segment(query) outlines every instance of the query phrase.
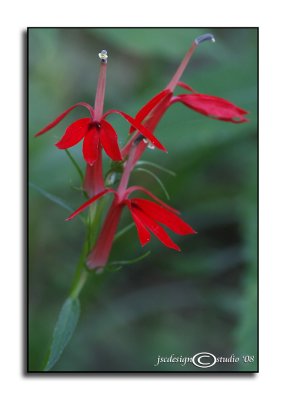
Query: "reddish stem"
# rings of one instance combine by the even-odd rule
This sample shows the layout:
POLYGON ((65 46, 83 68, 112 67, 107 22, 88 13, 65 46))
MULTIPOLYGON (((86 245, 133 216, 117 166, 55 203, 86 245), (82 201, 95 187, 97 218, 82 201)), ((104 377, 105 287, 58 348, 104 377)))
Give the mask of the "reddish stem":
POLYGON ((125 193, 131 173, 136 162, 136 160, 134 164, 134 160, 136 153, 137 147, 136 143, 133 142, 130 150, 128 159, 125 166, 117 191, 119 201, 121 201, 124 197, 125 193))
POLYGON ((105 94, 106 78, 107 62, 103 62, 101 61, 98 81, 95 100, 94 107, 94 111, 93 120, 96 121, 100 121, 101 118, 103 114, 104 100, 105 94))
POLYGON ((123 209, 122 205, 118 204, 116 197, 110 207, 109 211, 107 215, 102 229, 99 235, 97 242, 95 246, 88 257, 87 262, 88 268, 93 269, 103 267, 107 264, 113 241, 117 228, 121 214, 123 209))
POLYGON ((173 92, 182 75, 192 56, 197 46, 196 42, 193 42, 193 43, 190 49, 189 49, 181 63, 173 77, 169 83, 166 88, 172 91, 173 92))

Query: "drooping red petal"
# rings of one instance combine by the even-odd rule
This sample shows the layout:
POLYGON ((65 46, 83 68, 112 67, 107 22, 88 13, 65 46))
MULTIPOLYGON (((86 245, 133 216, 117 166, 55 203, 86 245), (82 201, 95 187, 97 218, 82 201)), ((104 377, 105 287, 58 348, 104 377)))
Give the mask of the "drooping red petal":
MULTIPOLYGON (((165 89, 156 95, 149 101, 144 105, 136 115, 135 118, 137 122, 141 123, 148 114, 156 107, 159 102, 169 94, 171 93, 171 91, 167 89, 165 89)), ((131 126, 129 133, 133 133, 136 129, 134 126, 131 126)))
POLYGON ((177 84, 177 86, 179 86, 187 90, 192 92, 196 92, 194 89, 187 84, 181 81, 180 80, 177 84))
POLYGON ((77 215, 83 211, 94 202, 106 194, 110 192, 115 192, 111 189, 106 189, 94 196, 86 202, 83 204, 76 210, 67 218, 66 217, 66 221, 68 221, 72 219, 77 215))
POLYGON ((174 213, 179 215, 180 213, 179 211, 173 208, 161 200, 148 190, 143 187, 139 186, 131 186, 126 190, 125 195, 126 197, 133 192, 139 190, 137 191, 141 191, 145 193, 151 197, 165 208, 169 210, 174 213))
POLYGON ((99 129, 95 127, 91 127, 87 132, 84 139, 83 146, 83 155, 86 162, 92 166, 98 157, 99 152, 100 140, 99 129))
POLYGON ((159 141, 149 130, 139 123, 136 120, 125 113, 117 110, 110 110, 104 114, 103 119, 105 119, 109 114, 116 113, 120 115, 124 118, 133 126, 147 139, 156 147, 161 150, 168 152, 165 148, 159 141))
POLYGON ((195 111, 207 116, 224 121, 235 123, 242 123, 248 120, 243 116, 249 113, 247 111, 238 107, 234 104, 224 99, 218 97, 202 94, 194 93, 196 94, 184 94, 172 97, 172 103, 177 102, 181 102, 195 111))
POLYGON ((56 143, 56 146, 60 149, 66 149, 71 147, 75 145, 81 140, 82 140, 85 135, 87 132, 88 126, 90 122, 90 118, 84 118, 78 120, 74 122, 67 128, 65 133, 58 143, 56 143))
POLYGON ((134 220, 138 235, 141 245, 144 246, 150 241, 151 237, 150 233, 142 223, 140 219, 137 217, 136 213, 133 212, 133 208, 131 204, 131 201, 128 201, 128 207, 131 213, 133 220, 134 220))
POLYGON ((194 229, 175 214, 164 207, 153 202, 147 199, 133 198, 131 203, 138 206, 143 212, 156 221, 165 225, 174 232, 181 235, 193 234, 197 232, 194 229))
POLYGON ((116 132, 112 126, 107 121, 103 120, 101 122, 100 136, 100 140, 103 147, 106 153, 111 159, 115 161, 119 161, 122 160, 121 153, 118 144, 118 140, 116 132))
POLYGON ((41 135, 48 131, 57 125, 61 120, 65 118, 65 116, 75 108, 81 106, 82 106, 88 109, 92 118, 93 114, 93 110, 92 107, 88 104, 84 102, 79 102, 69 108, 60 115, 52 122, 45 127, 36 134, 35 135, 36 137, 41 135))
POLYGON ((175 250, 179 251, 181 250, 177 244, 175 244, 163 228, 152 219, 139 208, 135 206, 132 206, 133 215, 137 215, 136 216, 141 222, 147 228, 166 246, 175 250))

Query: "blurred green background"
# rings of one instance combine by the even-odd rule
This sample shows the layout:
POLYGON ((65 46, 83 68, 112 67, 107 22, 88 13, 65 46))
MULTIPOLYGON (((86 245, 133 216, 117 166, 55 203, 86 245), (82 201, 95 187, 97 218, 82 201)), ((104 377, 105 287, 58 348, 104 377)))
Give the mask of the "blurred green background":
MULTIPOLYGON (((99 68, 97 52, 107 48, 109 55, 105 109, 116 108, 133 115, 150 98, 166 85, 195 37, 208 31, 216 36, 216 44, 204 43, 197 50, 182 79, 200 92, 223 97, 250 111, 249 124, 233 124, 209 119, 179 104, 170 108, 156 130, 157 135, 170 153, 148 150, 142 159, 156 162, 176 172, 176 178, 159 172, 171 196, 171 203, 198 232, 195 236, 172 236, 182 249, 181 254, 166 248, 155 237, 148 247, 153 251, 147 259, 114 272, 105 272, 90 279, 81 296, 82 312, 77 330, 54 371, 256 371, 257 363, 217 364, 210 369, 199 369, 193 365, 164 364, 154 367, 158 356, 189 356, 206 351, 219 357, 251 355, 257 356, 257 53, 257 29, 182 29, 109 29, 59 29, 31 28, 28 35, 29 47, 29 179, 31 183, 61 198, 75 210, 83 201, 81 193, 75 189, 81 182, 65 153, 54 146, 70 122, 87 115, 85 110, 76 110, 57 127, 37 140, 33 135, 68 107, 81 100, 93 104, 99 68)), ((68 292, 84 238, 84 230, 80 221, 64 222, 69 212, 54 204, 30 186, 29 196, 29 371, 40 371, 50 343, 54 324, 61 306, 68 292)), ((134 228, 115 244, 110 260, 130 259, 144 254, 134 228)), ((153 179, 142 172, 135 172, 132 179, 164 200, 164 194, 153 179)), ((125 142, 128 125, 115 115, 111 120, 118 131, 121 146, 125 142)), ((70 150, 82 166, 81 144, 70 150)), ((123 227, 132 221, 126 210, 119 227, 123 227)))

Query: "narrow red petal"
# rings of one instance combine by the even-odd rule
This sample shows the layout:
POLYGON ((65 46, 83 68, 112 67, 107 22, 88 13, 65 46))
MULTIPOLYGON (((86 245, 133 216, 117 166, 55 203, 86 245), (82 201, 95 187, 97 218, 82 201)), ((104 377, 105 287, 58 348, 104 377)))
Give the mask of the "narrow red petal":
POLYGON ((133 220, 134 220, 138 235, 141 245, 144 246, 150 241, 151 237, 150 233, 145 227, 142 223, 140 219, 137 217, 136 213, 133 212, 133 208, 131 204, 131 200, 130 202, 129 200, 128 207, 131 213, 133 220))
POLYGON ((187 84, 181 81, 180 80, 177 84, 177 86, 179 86, 187 90, 192 92, 196 92, 194 89, 187 84))
POLYGON ((79 102, 69 108, 60 115, 52 122, 45 127, 36 134, 35 135, 36 137, 41 135, 48 131, 54 127, 65 118, 65 116, 75 108, 81 106, 82 106, 88 109, 92 118, 93 114, 93 110, 92 107, 88 104, 83 102, 79 102))
POLYGON ((112 126, 107 121, 103 120, 101 122, 100 136, 100 140, 103 147, 106 153, 111 159, 115 161, 119 161, 122 160, 121 153, 118 144, 118 140, 116 132, 112 126))
POLYGON ((164 207, 153 202, 147 199, 133 198, 131 203, 138 206, 143 212, 156 221, 165 225, 174 232, 181 235, 193 234, 197 232, 194 229, 175 214, 164 207))
MULTIPOLYGON (((167 88, 156 95, 142 107, 136 115, 135 118, 137 122, 141 123, 148 114, 157 106, 159 102, 167 96, 167 95, 171 93, 167 88)), ((131 126, 129 133, 133 133, 136 129, 135 127, 131 126)))
POLYGON ((91 127, 88 131, 85 136, 83 144, 83 155, 86 162, 92 166, 98 157, 99 152, 100 140, 99 130, 95 127, 91 127))
POLYGON ((133 213, 141 222, 147 228, 166 246, 175 250, 180 251, 180 249, 178 245, 172 241, 172 240, 163 228, 143 212, 139 208, 132 206, 132 209, 133 213))
POLYGON ((90 118, 84 118, 78 120, 74 122, 67 128, 65 133, 58 143, 56 143, 56 146, 60 149, 66 149, 71 147, 75 145, 81 140, 82 140, 85 135, 87 132, 88 126, 90 122, 90 118))
POLYGON ((133 126, 146 138, 156 147, 161 150, 168 152, 165 148, 158 140, 150 131, 127 114, 123 112, 116 110, 110 110, 104 114, 103 119, 105 119, 109 114, 116 113, 120 115, 124 118, 133 126))
POLYGON ((165 208, 176 214, 180 214, 181 213, 177 210, 173 208, 161 200, 149 191, 143 187, 139 186, 132 186, 127 189, 125 194, 126 196, 126 197, 133 192, 139 190, 137 191, 141 191, 145 193, 151 197, 165 208))
POLYGON ((107 193, 111 192, 115 192, 111 189, 106 189, 94 196, 86 202, 83 204, 76 210, 67 218, 66 217, 66 221, 68 221, 72 219, 77 215, 83 211, 94 202, 107 193))
POLYGON ((235 123, 242 123, 247 121, 244 115, 249 113, 245 110, 240 108, 234 104, 224 99, 217 97, 203 94, 199 94, 184 94, 177 96, 173 97, 172 101, 173 103, 178 101, 189 107, 195 111, 207 116, 218 119, 224 121, 235 123))

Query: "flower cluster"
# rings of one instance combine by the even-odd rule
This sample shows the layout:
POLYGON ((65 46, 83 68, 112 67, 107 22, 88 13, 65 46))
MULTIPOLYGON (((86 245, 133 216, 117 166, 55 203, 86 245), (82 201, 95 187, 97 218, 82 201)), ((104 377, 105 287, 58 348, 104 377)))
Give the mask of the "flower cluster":
POLYGON ((113 201, 107 214, 96 242, 87 259, 87 264, 90 269, 101 268, 107 264, 113 241, 123 208, 127 207, 135 224, 141 245, 144 246, 150 241, 151 233, 155 236, 166 246, 175 250, 180 251, 179 246, 173 241, 164 228, 168 228, 176 234, 185 235, 196 233, 194 229, 179 217, 179 212, 162 201, 145 188, 138 186, 128 186, 130 175, 146 148, 150 147, 165 151, 167 150, 154 135, 155 128, 169 107, 178 102, 205 116, 233 123, 242 123, 248 121, 244 116, 248 113, 227 100, 210 95, 198 93, 188 85, 179 81, 192 55, 199 44, 209 40, 214 41, 214 37, 210 33, 199 37, 194 41, 175 74, 166 88, 156 95, 142 107, 134 117, 118 110, 110 110, 103 113, 106 79, 107 60, 108 56, 105 50, 99 53, 101 64, 94 107, 84 102, 77 103, 65 111, 52 122, 35 135, 39 136, 50 130, 58 124, 76 107, 85 107, 89 113, 89 117, 80 119, 68 126, 64 134, 56 146, 60 149, 68 149, 83 140, 83 157, 86 163, 86 170, 84 187, 89 199, 66 220, 70 220, 83 211, 92 204, 107 194, 113 194, 113 201), (123 168, 120 181, 116 189, 112 189, 107 186, 104 179, 102 163, 102 150, 115 162, 120 162, 123 168), (107 120, 108 116, 113 113, 120 114, 130 125, 130 139, 124 147, 120 150, 116 131, 107 120), (136 191, 141 191, 152 199, 129 197, 136 191), (185 89, 188 93, 178 94, 173 94, 177 87, 185 89))

